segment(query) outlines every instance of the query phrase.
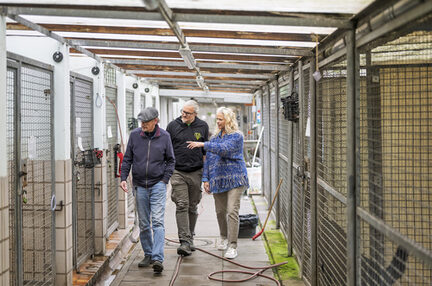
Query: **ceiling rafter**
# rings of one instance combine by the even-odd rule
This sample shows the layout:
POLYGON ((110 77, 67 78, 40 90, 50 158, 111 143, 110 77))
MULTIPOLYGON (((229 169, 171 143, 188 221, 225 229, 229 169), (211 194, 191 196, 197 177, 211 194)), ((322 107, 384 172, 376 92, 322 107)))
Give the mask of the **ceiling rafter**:
MULTIPOLYGON (((324 27, 345 28, 350 28, 349 19, 352 15, 329 15, 321 13, 284 13, 281 15, 276 15, 268 13, 260 13, 255 11, 245 12, 234 11, 226 12, 226 15, 217 14, 218 11, 213 11, 214 14, 204 13, 199 13, 195 10, 187 10, 173 9, 175 16, 175 21, 180 22, 217 23, 267 25, 290 26, 324 27)), ((70 8, 54 7, 46 5, 42 8, 21 7, 17 6, 10 8, 12 13, 27 15, 61 16, 76 17, 107 18, 138 20, 164 21, 164 18, 158 13, 135 8, 131 11, 107 9, 103 7, 97 7, 97 9, 88 9, 92 5, 86 6, 82 5, 78 7, 70 8)))
MULTIPOLYGON (((217 38, 238 39, 255 39, 262 40, 285 41, 314 42, 316 37, 314 35, 302 33, 283 33, 261 32, 234 31, 214 30, 201 30, 183 29, 184 36, 191 37, 217 38)), ((130 26, 107 26, 89 25, 67 24, 53 24, 37 23, 41 26, 49 30, 59 32, 66 32, 101 33, 121 34, 142 35, 174 36, 174 34, 171 29, 157 28, 136 27, 130 26)), ((7 23, 7 29, 12 30, 26 30, 30 28, 18 23, 7 23)), ((318 35, 319 39, 321 39, 326 35, 318 35)))
MULTIPOLYGON (((195 52, 215 52, 222 53, 245 54, 278 55, 293 56, 297 57, 306 56, 306 57, 314 55, 309 48, 272 47, 252 46, 226 45, 214 45, 210 44, 206 45, 190 44, 190 48, 195 52)), ((96 47, 128 48, 143 49, 166 50, 178 50, 178 44, 155 42, 133 41, 107 40, 75 39, 71 39, 71 43, 81 46, 96 47)))

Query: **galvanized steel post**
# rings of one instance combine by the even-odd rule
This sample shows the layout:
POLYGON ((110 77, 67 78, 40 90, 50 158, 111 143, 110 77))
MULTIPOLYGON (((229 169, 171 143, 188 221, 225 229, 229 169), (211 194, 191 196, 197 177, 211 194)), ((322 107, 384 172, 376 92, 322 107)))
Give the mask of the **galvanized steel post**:
POLYGON ((271 132, 272 128, 271 127, 272 124, 271 119, 271 90, 270 85, 268 82, 266 85, 267 97, 268 117, 269 122, 268 124, 269 128, 266 131, 268 135, 268 153, 267 157, 269 161, 268 166, 268 175, 269 173, 268 179, 270 183, 269 184, 270 188, 269 189, 269 195, 268 208, 270 211, 270 203, 273 200, 272 189, 273 186, 271 176, 272 172, 271 163, 271 138, 272 140, 271 132))
MULTIPOLYGON (((289 196, 288 203, 289 201, 288 209, 289 207, 288 214, 288 228, 287 233, 288 239, 287 243, 288 251, 288 256, 292 256, 293 252, 293 236, 292 238, 293 230, 293 214, 292 195, 293 191, 292 184, 292 176, 293 154, 293 123, 294 122, 290 121, 288 126, 288 168, 287 179, 289 196)), ((288 94, 291 94, 294 89, 294 71, 291 67, 289 74, 289 90, 288 94)))
POLYGON ((317 285, 317 277, 318 273, 317 268, 317 219, 318 218, 317 213, 318 212, 317 205, 317 188, 316 155, 317 142, 316 133, 316 85, 315 80, 313 76, 315 69, 315 61, 311 59, 309 71, 310 74, 309 79, 310 101, 310 132, 311 144, 310 177, 311 206, 310 204, 311 212, 311 285, 313 286, 317 285))
POLYGON ((347 167, 346 171, 347 181, 347 285, 356 286, 356 249, 357 245, 356 232, 356 208, 357 204, 356 197, 356 148, 359 148, 356 145, 356 97, 358 93, 356 92, 357 86, 356 81, 358 70, 356 67, 355 29, 353 28, 347 32, 347 140, 347 167))
MULTIPOLYGON (((275 101, 276 123, 275 121, 276 126, 275 131, 276 129, 275 139, 276 143, 275 144, 275 157, 277 161, 275 165, 275 169, 274 171, 276 175, 276 182, 275 182, 277 185, 280 179, 279 174, 279 123, 280 125, 279 118, 279 86, 278 75, 276 75, 275 80, 275 95, 276 99, 275 101)), ((279 229, 280 227, 280 202, 279 198, 280 197, 276 198, 276 228, 279 229)))

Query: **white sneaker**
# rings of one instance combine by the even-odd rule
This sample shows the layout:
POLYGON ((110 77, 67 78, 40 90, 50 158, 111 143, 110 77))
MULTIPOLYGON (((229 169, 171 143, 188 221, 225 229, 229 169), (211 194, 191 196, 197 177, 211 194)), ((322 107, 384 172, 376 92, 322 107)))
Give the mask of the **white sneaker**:
POLYGON ((238 253, 236 249, 231 247, 229 247, 226 252, 225 254, 225 258, 232 259, 236 258, 238 255, 238 253))
POLYGON ((228 247, 228 240, 226 239, 220 239, 219 242, 218 246, 217 244, 217 249, 220 250, 226 250, 228 247))

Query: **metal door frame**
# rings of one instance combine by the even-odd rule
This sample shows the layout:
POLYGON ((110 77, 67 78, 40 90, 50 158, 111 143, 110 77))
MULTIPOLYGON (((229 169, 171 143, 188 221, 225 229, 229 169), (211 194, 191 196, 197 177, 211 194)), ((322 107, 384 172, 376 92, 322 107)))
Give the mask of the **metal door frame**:
POLYGON ((22 186, 21 176, 22 168, 21 163, 22 159, 21 152, 21 132, 22 128, 21 103, 22 96, 21 89, 21 72, 23 65, 47 71, 50 76, 50 133, 51 163, 51 241, 52 277, 53 285, 55 285, 56 271, 56 249, 55 232, 56 228, 55 221, 56 195, 55 197, 55 147, 54 124, 54 77, 53 72, 54 68, 50 65, 13 53, 7 51, 7 68, 11 68, 15 70, 16 80, 15 79, 14 108, 14 135, 15 169, 16 173, 15 178, 15 232, 16 236, 15 239, 16 243, 15 252, 16 257, 15 274, 15 281, 16 285, 24 285, 23 252, 23 225, 22 186))
MULTIPOLYGON (((76 156, 75 150, 76 124, 75 85, 76 79, 88 82, 93 86, 93 79, 77 73, 71 72, 70 75, 70 83, 71 117, 71 150, 72 172, 72 212, 73 246, 73 263, 74 269, 78 271, 78 267, 89 257, 94 256, 94 250, 93 253, 80 258, 78 255, 78 215, 77 211, 78 205, 76 189, 77 185, 76 176, 75 155, 76 156)), ((92 220, 93 242, 93 251, 95 248, 95 191, 94 193, 95 185, 95 175, 94 168, 92 168, 91 179, 91 190, 92 220)), ((93 130, 94 122, 94 109, 93 100, 91 100, 91 125, 93 130)), ((94 134, 92 131, 91 139, 91 143, 94 148, 94 134)), ((92 94, 93 96, 93 89, 92 94)))

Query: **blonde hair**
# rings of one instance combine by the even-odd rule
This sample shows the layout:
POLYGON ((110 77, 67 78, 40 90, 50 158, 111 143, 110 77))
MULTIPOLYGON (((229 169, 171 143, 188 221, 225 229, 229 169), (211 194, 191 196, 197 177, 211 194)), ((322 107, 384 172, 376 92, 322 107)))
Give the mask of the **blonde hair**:
MULTIPOLYGON (((239 132, 238 125, 235 113, 229 108, 225 107, 219 107, 217 110, 216 114, 217 114, 221 113, 224 117, 225 121, 225 130, 226 134, 231 134, 237 132, 239 132)), ((216 125, 215 134, 213 135, 217 136, 221 130, 216 125)))

